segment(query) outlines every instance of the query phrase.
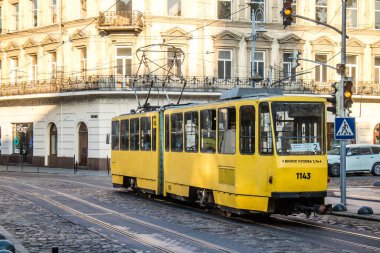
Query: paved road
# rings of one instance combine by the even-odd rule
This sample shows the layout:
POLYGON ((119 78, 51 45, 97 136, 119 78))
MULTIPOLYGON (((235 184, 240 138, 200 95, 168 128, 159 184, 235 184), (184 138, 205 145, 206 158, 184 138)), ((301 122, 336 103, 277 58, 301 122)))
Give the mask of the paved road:
MULTIPOLYGON (((51 246, 58 246, 61 252, 163 252, 166 248, 167 252, 317 252, 380 252, 380 222, 333 215, 307 217, 300 215, 294 217, 276 216, 268 220, 249 220, 227 219, 218 215, 188 208, 180 205, 153 200, 123 191, 112 189, 110 178, 107 173, 82 171, 75 175, 73 171, 49 170, 40 167, 40 173, 30 173, 0 172, 0 224, 30 252, 51 252, 51 246), (183 235, 186 235, 195 241, 191 242, 183 235), (104 227, 104 223, 110 225, 108 229, 104 227), (172 230, 179 234, 174 237, 172 230), (164 229, 157 231, 157 226, 164 229)), ((364 176, 348 179, 348 186, 354 189, 367 189, 377 178, 364 176)), ((333 192, 339 184, 335 178, 329 183, 333 192)), ((30 171, 38 168, 23 168, 30 171)))

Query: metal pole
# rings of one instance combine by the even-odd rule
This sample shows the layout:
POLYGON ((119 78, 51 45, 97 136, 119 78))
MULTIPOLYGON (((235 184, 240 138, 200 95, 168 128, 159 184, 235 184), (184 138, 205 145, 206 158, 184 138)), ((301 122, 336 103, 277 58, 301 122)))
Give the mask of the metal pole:
POLYGON ((255 51, 255 11, 253 7, 253 0, 251 0, 251 17, 252 21, 251 42, 251 79, 252 87, 255 87, 254 79, 255 67, 254 57, 255 51))
MULTIPOLYGON (((341 139, 340 144, 340 162, 341 166, 340 170, 341 196, 341 203, 346 206, 346 149, 346 141, 341 139)), ((342 0, 342 39, 341 58, 341 62, 345 67, 346 61, 346 1, 348 0, 342 0)), ((341 102, 340 107, 342 113, 343 114, 338 116, 342 117, 346 117, 346 113, 344 109, 344 99, 343 90, 345 76, 345 72, 343 72, 341 76, 341 91, 339 95, 341 98, 342 104, 341 102)))

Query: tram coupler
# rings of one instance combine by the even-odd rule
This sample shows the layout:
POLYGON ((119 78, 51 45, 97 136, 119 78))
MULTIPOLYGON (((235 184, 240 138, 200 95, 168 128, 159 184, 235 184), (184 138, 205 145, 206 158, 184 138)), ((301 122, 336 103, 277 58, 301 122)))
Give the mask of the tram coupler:
POLYGON ((320 215, 331 214, 332 212, 332 205, 330 204, 326 204, 328 205, 316 205, 314 208, 314 212, 320 215))

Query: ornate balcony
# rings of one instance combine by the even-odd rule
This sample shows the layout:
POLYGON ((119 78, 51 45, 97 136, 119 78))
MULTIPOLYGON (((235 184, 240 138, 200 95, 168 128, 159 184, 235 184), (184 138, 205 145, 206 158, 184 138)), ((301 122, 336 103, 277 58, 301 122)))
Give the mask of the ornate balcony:
MULTIPOLYGON (((184 90, 188 92, 220 92, 224 90, 236 87, 242 87, 247 88, 252 86, 251 78, 240 78, 220 79, 216 77, 202 77, 196 76, 183 78, 152 75, 143 75, 135 77, 129 76, 107 76, 93 75, 84 77, 70 77, 51 79, 43 79, 35 81, 23 81, 12 83, 0 83, 0 96, 12 96, 32 94, 57 93, 84 91, 135 91, 133 90, 147 91, 153 81, 153 91, 161 91, 163 90, 176 92, 180 92, 186 80, 186 86, 184 90)), ((268 80, 264 80, 255 84, 256 87, 277 88, 281 89, 287 94, 301 94, 310 95, 314 94, 323 95, 329 95, 334 91, 330 84, 333 82, 325 83, 317 83, 313 80, 281 81, 274 80, 271 85, 268 80)), ((354 95, 380 96, 380 83, 376 82, 358 82, 354 87, 354 95)))
POLYGON ((138 34, 143 30, 142 12, 135 10, 132 11, 113 11, 101 12, 98 21, 98 27, 99 31, 103 31, 108 33, 117 32, 124 32, 138 34))

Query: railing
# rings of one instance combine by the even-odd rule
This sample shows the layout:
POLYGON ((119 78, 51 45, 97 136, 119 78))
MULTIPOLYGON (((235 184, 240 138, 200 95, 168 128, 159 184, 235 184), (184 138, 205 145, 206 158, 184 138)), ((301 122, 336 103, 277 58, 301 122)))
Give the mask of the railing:
MULTIPOLYGON (((185 91, 192 92, 218 92, 235 87, 252 87, 252 83, 250 78, 238 78, 220 79, 216 77, 185 77, 181 79, 177 77, 171 77, 152 75, 143 75, 135 77, 129 76, 106 76, 95 75, 83 77, 69 77, 53 79, 46 79, 35 81, 27 81, 12 83, 0 83, 0 96, 7 96, 35 94, 72 92, 98 90, 99 91, 114 91, 143 90, 147 91, 153 82, 153 91, 161 91, 163 90, 180 92, 186 80, 185 91)), ((333 93, 332 82, 326 83, 318 83, 312 80, 283 81, 279 82, 274 81, 272 86, 267 79, 255 84, 256 87, 269 87, 282 89, 284 93, 297 94, 316 94, 327 95, 333 93)), ((380 83, 376 82, 358 82, 354 86, 354 94, 363 95, 376 95, 380 96, 380 83)))
POLYGON ((100 12, 100 15, 98 21, 98 25, 101 27, 108 27, 106 26, 113 27, 142 27, 143 25, 142 18, 142 14, 140 11, 134 10, 132 11, 114 11, 100 12))

